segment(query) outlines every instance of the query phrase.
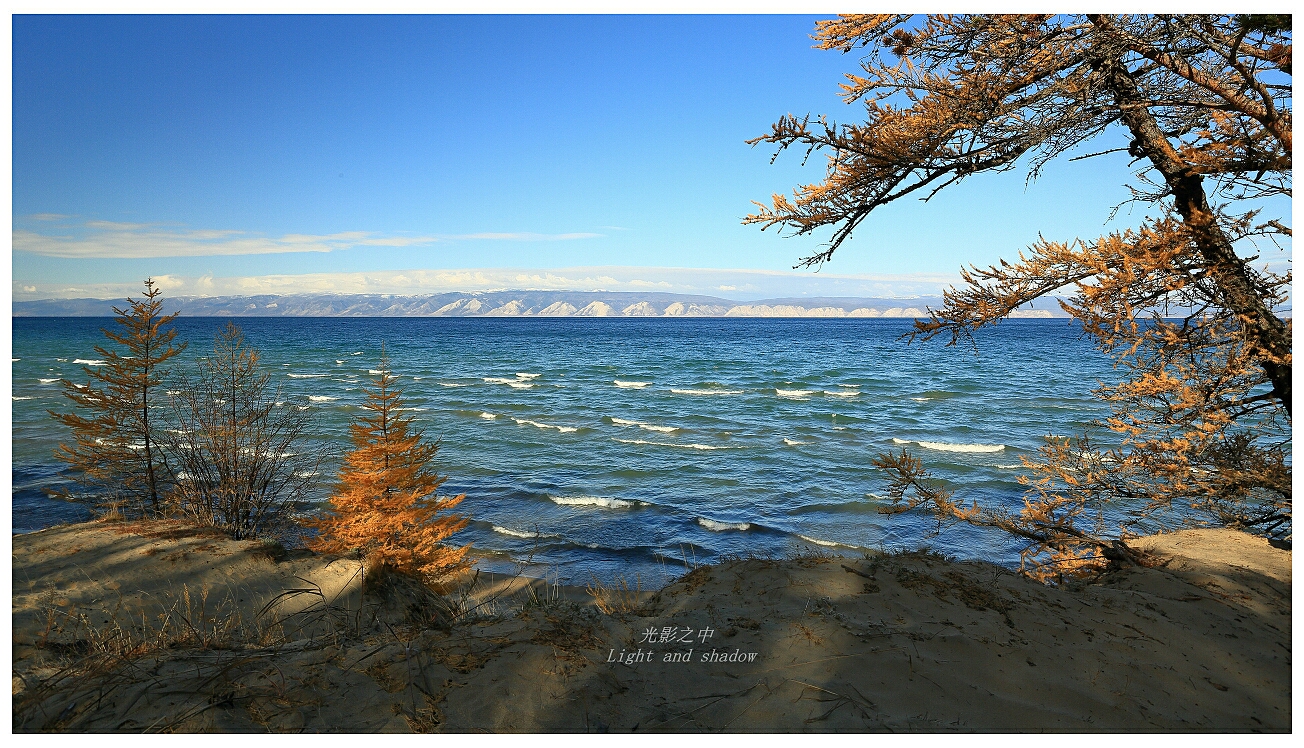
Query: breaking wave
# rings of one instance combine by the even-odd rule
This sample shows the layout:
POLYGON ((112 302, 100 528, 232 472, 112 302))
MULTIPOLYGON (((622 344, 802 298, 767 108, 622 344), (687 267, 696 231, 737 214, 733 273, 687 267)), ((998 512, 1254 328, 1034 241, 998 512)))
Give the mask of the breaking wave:
POLYGON ((794 399, 806 399, 814 392, 813 390, 795 389, 791 390, 785 389, 780 389, 776 388, 775 391, 776 395, 783 398, 794 399))
POLYGON ((680 430, 678 427, 662 426, 654 425, 641 422, 617 418, 612 417, 611 420, 613 424, 621 425, 634 426, 651 431, 666 433, 674 432, 680 430))
POLYGON ((650 385, 650 382, 631 381, 613 380, 614 385, 619 388, 641 389, 650 385))
POLYGON ((286 377, 293 378, 323 378, 329 376, 326 374, 321 374, 317 373, 311 374, 305 374, 287 373, 286 377))
POLYGON ((813 442, 795 440, 787 438, 783 438, 784 443, 789 446, 800 446, 809 445, 813 442))
POLYGON ((503 384, 518 389, 526 389, 535 387, 534 383, 523 382, 519 380, 499 377, 487 377, 482 380, 488 383, 503 384))
POLYGON ((916 444, 924 448, 939 451, 966 453, 988 453, 1004 451, 1007 445, 1001 444, 990 445, 986 444, 962 444, 942 442, 904 440, 893 438, 893 442, 899 444, 916 444))
POLYGON ((59 378, 39 378, 38 381, 43 384, 49 384, 61 381, 59 378))
POLYGON ((843 543, 815 538, 799 534, 795 534, 797 538, 813 544, 826 547, 839 547, 855 549, 860 547, 843 543))
POLYGON ((555 429, 562 433, 569 433, 578 431, 580 427, 562 426, 542 423, 527 419, 522 419, 512 418, 519 425, 529 425, 544 429, 555 429))
POLYGON ((698 389, 676 389, 672 388, 670 391, 675 394, 692 395, 733 395, 744 394, 743 390, 698 389))
POLYGON ((633 508, 639 506, 649 506, 646 502, 608 497, 588 496, 574 496, 572 497, 549 497, 555 504, 566 506, 595 506, 605 508, 622 509, 633 508))
POLYGON ((308 397, 309 401, 314 402, 329 402, 334 401, 338 399, 337 397, 331 396, 310 395, 308 397))
POLYGON ((750 522, 734 523, 718 521, 699 517, 696 522, 704 528, 713 532, 736 531, 748 531, 752 526, 750 522))
POLYGON ((78 364, 82 364, 92 366, 102 366, 106 364, 105 360, 101 360, 95 359, 96 360, 84 359, 75 359, 72 363, 78 364))
POLYGON ((650 441, 637 439, 631 440, 615 438, 614 441, 627 444, 664 446, 668 447, 685 448, 701 450, 719 450, 730 449, 733 447, 721 446, 716 446, 693 443, 674 443, 650 441))
POLYGON ((515 375, 518 379, 528 380, 532 380, 542 375, 536 373, 520 372, 516 372, 515 375))

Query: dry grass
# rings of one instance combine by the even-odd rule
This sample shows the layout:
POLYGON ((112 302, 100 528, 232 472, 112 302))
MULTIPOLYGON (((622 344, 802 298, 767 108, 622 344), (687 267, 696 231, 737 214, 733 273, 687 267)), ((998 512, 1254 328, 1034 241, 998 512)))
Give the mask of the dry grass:
POLYGON ((611 585, 603 584, 594 574, 591 584, 585 586, 586 591, 593 599, 595 605, 603 614, 621 616, 638 613, 643 607, 644 594, 641 585, 641 579, 636 575, 634 583, 632 587, 623 575, 618 575, 611 585))

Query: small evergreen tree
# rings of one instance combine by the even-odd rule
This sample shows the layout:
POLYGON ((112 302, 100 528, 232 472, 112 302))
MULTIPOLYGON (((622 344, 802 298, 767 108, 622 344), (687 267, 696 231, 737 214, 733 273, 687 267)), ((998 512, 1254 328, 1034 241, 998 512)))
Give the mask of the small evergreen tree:
POLYGON ((330 507, 324 516, 308 523, 321 533, 309 544, 311 549, 334 554, 359 549, 365 554, 368 569, 383 568, 432 580, 452 575, 469 567, 464 558, 469 545, 454 549, 442 543, 469 522, 463 517, 446 513, 460 503, 465 496, 441 497, 435 493, 447 478, 434 472, 432 465, 439 443, 426 441, 422 432, 411 429, 412 418, 400 416, 403 405, 402 394, 388 368, 388 361, 382 352, 380 375, 373 380, 375 389, 366 389, 367 401, 362 407, 370 414, 360 416, 349 428, 354 449, 345 456, 330 507))
POLYGON ((168 475, 156 437, 163 370, 160 365, 184 351, 186 344, 172 345, 177 331, 166 328, 178 314, 162 316, 161 292, 146 278, 144 297, 138 300, 128 297, 126 309, 113 308, 120 331, 102 330, 105 336, 126 349, 127 356, 99 345, 94 348, 105 364, 96 368, 83 367, 90 380, 84 386, 63 379, 64 395, 77 406, 79 413, 49 413, 72 431, 72 444, 61 443, 55 453, 58 458, 67 463, 76 476, 75 488, 51 491, 56 497, 85 500, 99 510, 146 516, 155 516, 162 510, 162 499, 168 488, 168 475))

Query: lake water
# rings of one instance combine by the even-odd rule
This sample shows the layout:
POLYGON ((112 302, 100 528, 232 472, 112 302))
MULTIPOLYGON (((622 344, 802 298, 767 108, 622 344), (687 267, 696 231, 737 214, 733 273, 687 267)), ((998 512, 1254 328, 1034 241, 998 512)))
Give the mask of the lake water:
MULTIPOLYGON (((845 552, 926 544, 952 555, 1016 564, 1018 545, 1002 535, 961 528, 930 539, 927 517, 880 515, 884 475, 869 464, 874 454, 906 446, 961 496, 996 505, 1021 506, 1020 457, 1033 454, 1048 434, 1078 434, 1107 412, 1089 391, 1118 375, 1069 320, 1010 321, 978 336, 978 348, 901 341, 909 320, 731 319, 242 318, 236 320, 285 390, 312 398, 313 435, 342 449, 384 342, 418 426, 441 443, 437 469, 449 477, 445 490, 468 495, 460 509, 474 521, 458 538, 473 543, 479 565, 500 572, 524 565, 575 582, 637 575, 646 586, 726 554, 780 555, 819 549, 845 552)), ((45 411, 66 408, 58 378, 85 379, 80 361, 93 361, 110 320, 94 318, 14 318, 13 323, 13 526, 18 533, 85 516, 79 507, 50 500, 40 490, 61 475, 52 450, 65 435, 45 411)), ((174 326, 190 345, 179 366, 206 352, 225 319, 182 317, 174 326)))

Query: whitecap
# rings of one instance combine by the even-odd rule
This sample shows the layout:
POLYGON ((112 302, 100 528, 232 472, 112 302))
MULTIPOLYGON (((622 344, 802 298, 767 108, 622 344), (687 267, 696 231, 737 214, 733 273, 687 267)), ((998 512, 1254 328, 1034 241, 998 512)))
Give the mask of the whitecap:
POLYGON ((784 438, 783 441, 786 445, 791 446, 802 446, 811 444, 813 442, 795 440, 787 438, 784 438))
MULTIPOLYGON (((69 360, 66 358, 56 358, 56 361, 61 362, 66 362, 69 360)), ((21 359, 13 359, 13 360, 17 361, 21 359)))
POLYGON ((543 429, 555 429, 562 433, 569 433, 578 431, 578 427, 560 426, 542 423, 527 419, 522 419, 512 418, 519 425, 531 425, 543 429))
POLYGON ((701 450, 718 450, 729 449, 732 447, 720 446, 716 446, 693 443, 672 443, 641 440, 629 440, 616 438, 614 441, 627 444, 663 446, 668 447, 685 448, 701 450))
POLYGON ((371 369, 367 371, 371 375, 375 375, 390 374, 389 370, 383 370, 371 369))
POLYGON ((439 382, 438 385, 445 387, 463 387, 467 386, 466 384, 458 383, 439 382))
MULTIPOLYGON (((11 357, 11 362, 17 362, 22 360, 19 358, 15 358, 11 357)), ((58 359, 61 361, 66 361, 66 359, 58 359)))
POLYGON ((614 385, 619 388, 641 389, 650 385, 650 382, 632 381, 613 380, 614 385))
POLYGON ((918 402, 926 402, 930 400, 930 398, 924 397, 912 397, 911 399, 918 402))
POLYGON ((751 524, 746 522, 738 523, 733 523, 717 521, 705 518, 698 518, 697 523, 706 529, 714 532, 731 531, 746 531, 751 528, 751 524))
POLYGON ((858 390, 849 390, 835 391, 823 390, 824 394, 837 397, 842 397, 846 398, 855 397, 861 394, 858 390))
POLYGON ((520 372, 516 372, 515 375, 518 379, 531 380, 537 378, 542 375, 536 373, 520 372))
POLYGON ((518 380, 499 377, 487 377, 482 380, 488 383, 504 384, 513 388, 520 389, 534 388, 534 384, 518 380))
POLYGON ((346 362, 343 360, 335 360, 336 365, 342 365, 346 362))
POLYGON ((1003 469, 1007 470, 1014 469, 1023 469, 1025 466, 1021 464, 997 464, 995 467, 999 469, 1003 469))
POLYGON ((492 531, 513 537, 528 539, 551 538, 557 538, 557 535, 534 532, 520 531, 496 525, 492 525, 492 531))
POLYGON ((479 415, 480 418, 488 420, 496 419, 498 415, 486 412, 481 412, 479 415))
POLYGON ((967 444, 940 442, 904 440, 893 438, 893 442, 899 444, 916 444, 924 448, 939 451, 966 453, 987 453, 1004 451, 1007 447, 1003 444, 967 444))
POLYGON ((318 471, 297 471, 293 474, 297 477, 304 478, 309 478, 314 477, 318 475, 318 471))
POLYGON ((11 396, 13 401, 29 400, 34 398, 28 396, 11 396))
POLYGON ((622 425, 636 426, 643 429, 656 432, 667 433, 678 431, 680 427, 661 426, 635 421, 612 417, 613 424, 622 425))
POLYGON ((82 364, 92 366, 102 366, 107 363, 103 360, 74 359, 73 363, 78 364, 82 364))
POLYGON ((287 378, 323 378, 328 376, 327 374, 319 373, 309 374, 305 374, 287 373, 287 378))
POLYGON ((744 390, 728 390, 706 389, 676 389, 672 388, 670 391, 675 394, 694 395, 733 395, 744 394, 744 390))
POLYGON ((43 384, 49 384, 61 381, 59 378, 39 378, 38 381, 43 384))
POLYGON ((355 352, 349 355, 355 356, 358 355, 363 355, 363 352, 355 352))
POLYGON ((775 391, 777 396, 790 399, 806 399, 814 392, 813 390, 795 389, 796 390, 780 389, 776 388, 775 391))
POLYGON ((795 536, 813 544, 828 547, 858 548, 858 546, 850 545, 842 543, 814 538, 799 534, 795 536))
POLYGON ((326 396, 310 395, 308 397, 309 401, 314 402, 328 402, 337 400, 339 398, 332 396, 326 396))
POLYGON ((606 508, 624 509, 646 504, 645 502, 608 497, 586 496, 575 496, 573 497, 548 497, 556 504, 567 506, 596 506, 606 508))

